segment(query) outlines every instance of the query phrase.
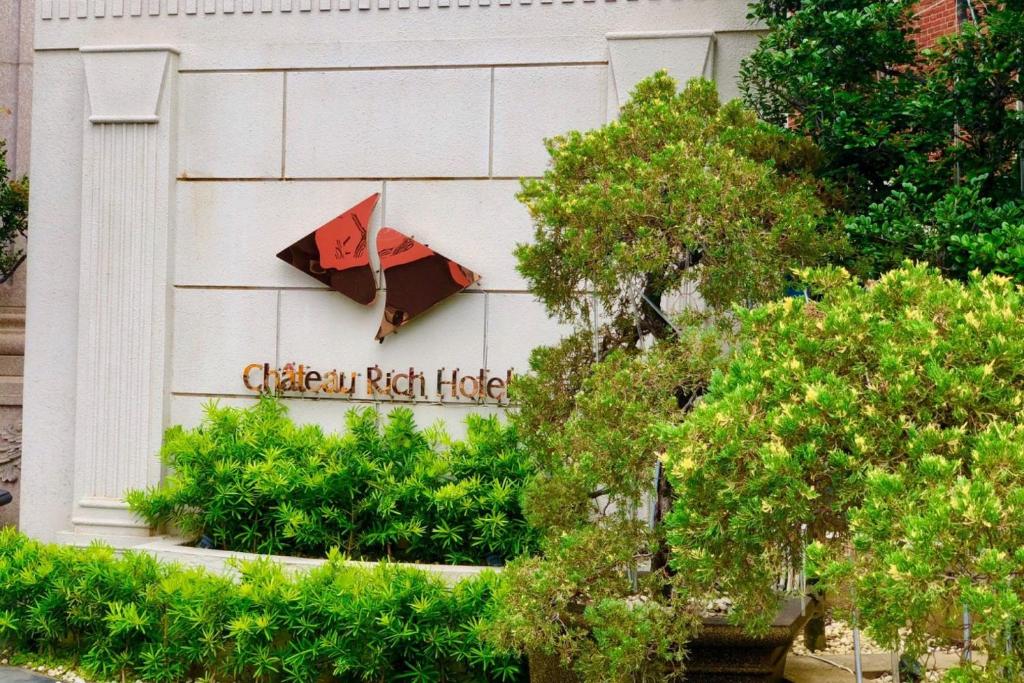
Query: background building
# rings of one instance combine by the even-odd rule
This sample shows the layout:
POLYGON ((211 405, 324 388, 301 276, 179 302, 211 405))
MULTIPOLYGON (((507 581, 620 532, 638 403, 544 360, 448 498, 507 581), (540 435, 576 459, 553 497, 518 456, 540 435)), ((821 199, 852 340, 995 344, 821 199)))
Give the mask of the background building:
MULTIPOLYGON (((0 285, 0 488, 12 491, 15 495, 15 502, 0 509, 0 526, 16 523, 18 518, 18 499, 21 441, 21 416, 25 305, 25 268, 20 268, 11 280, 0 285)), ((26 175, 29 169, 29 139, 31 108, 31 84, 33 49, 32 0, 5 0, 0 6, 0 140, 6 141, 8 164, 17 176, 26 175)))

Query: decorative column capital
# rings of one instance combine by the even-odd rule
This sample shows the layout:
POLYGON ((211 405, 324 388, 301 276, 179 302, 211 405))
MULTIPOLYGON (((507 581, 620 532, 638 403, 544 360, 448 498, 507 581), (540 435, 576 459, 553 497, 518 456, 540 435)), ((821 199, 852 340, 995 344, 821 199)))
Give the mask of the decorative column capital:
POLYGON ((158 123, 160 119, 160 107, 169 63, 172 57, 180 54, 175 47, 161 45, 137 45, 133 46, 92 46, 80 48, 84 64, 89 108, 89 121, 95 124, 112 123, 158 123))
POLYGON ((659 69, 664 69, 682 85, 692 78, 712 78, 715 34, 710 31, 647 31, 645 32, 611 33, 606 35, 616 98, 619 106, 625 103, 636 84, 659 69))

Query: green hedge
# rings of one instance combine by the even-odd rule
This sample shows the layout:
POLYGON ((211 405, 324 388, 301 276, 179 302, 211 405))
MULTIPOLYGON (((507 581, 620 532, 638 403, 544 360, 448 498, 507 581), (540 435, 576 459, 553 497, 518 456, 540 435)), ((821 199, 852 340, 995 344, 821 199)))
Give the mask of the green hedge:
POLYGON ((98 544, 85 549, 46 545, 9 530, 0 530, 0 649, 74 659, 89 676, 160 683, 196 679, 246 682, 297 681, 431 681, 462 682, 522 680, 524 671, 518 656, 498 651, 482 641, 481 618, 490 607, 496 576, 489 572, 449 589, 438 577, 422 571, 384 563, 372 571, 345 565, 335 552, 325 566, 293 577, 267 560, 240 565, 240 581, 196 569, 160 563, 148 555, 130 552, 118 558, 112 549, 98 544))
POLYGON ((537 536, 524 520, 521 504, 521 490, 534 471, 533 460, 522 447, 513 429, 492 418, 469 415, 467 439, 453 442, 439 429, 418 430, 410 409, 394 409, 383 426, 375 410, 349 411, 345 435, 326 435, 318 426, 294 424, 280 401, 266 396, 257 405, 242 409, 207 405, 204 423, 194 430, 168 429, 161 458, 172 474, 157 488, 128 494, 133 509, 155 526, 172 525, 194 540, 207 535, 218 549, 323 557, 332 546, 355 558, 478 564, 497 563, 534 550, 537 536))

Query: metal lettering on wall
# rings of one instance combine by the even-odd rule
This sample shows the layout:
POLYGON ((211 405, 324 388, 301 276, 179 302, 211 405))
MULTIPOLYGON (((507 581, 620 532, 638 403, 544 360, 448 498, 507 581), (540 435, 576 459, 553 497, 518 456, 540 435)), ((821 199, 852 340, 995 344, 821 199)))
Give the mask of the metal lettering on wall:
MULTIPOLYGON (((383 227, 378 234, 376 243, 386 290, 385 311, 375 339, 380 341, 443 300, 465 289, 479 280, 479 275, 393 228, 383 227)), ((376 299, 377 285, 370 262, 368 244, 368 225, 381 195, 376 193, 281 251, 277 256, 294 267, 360 304, 369 305, 376 299)))
POLYGON ((481 369, 475 373, 454 369, 441 368, 430 374, 410 366, 406 369, 386 371, 378 366, 367 367, 364 372, 333 369, 322 371, 299 364, 289 363, 280 368, 272 367, 270 363, 251 363, 243 368, 242 379, 247 390, 258 393, 328 396, 382 401, 424 401, 437 402, 468 401, 506 405, 510 402, 509 386, 514 376, 513 370, 509 369, 503 374, 494 374, 488 369, 481 369))

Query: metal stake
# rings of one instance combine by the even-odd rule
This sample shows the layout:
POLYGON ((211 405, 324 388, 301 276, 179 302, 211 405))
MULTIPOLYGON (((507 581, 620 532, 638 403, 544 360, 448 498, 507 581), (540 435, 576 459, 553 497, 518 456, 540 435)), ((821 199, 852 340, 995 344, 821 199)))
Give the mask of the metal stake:
POLYGON ((799 587, 801 598, 801 616, 806 616, 806 599, 807 595, 806 570, 806 544, 807 524, 801 524, 801 543, 802 547, 801 570, 799 580, 799 587))
POLYGON ((971 617, 967 606, 965 605, 963 609, 963 643, 962 660, 966 662, 970 662, 972 658, 971 647, 971 617))
POLYGON ((863 683, 863 674, 862 657, 860 631, 858 624, 858 617, 857 612, 853 612, 854 620, 853 631, 855 666, 855 677, 856 683, 863 683))

